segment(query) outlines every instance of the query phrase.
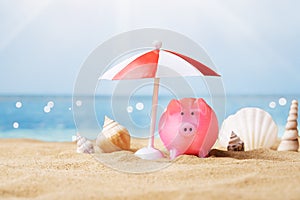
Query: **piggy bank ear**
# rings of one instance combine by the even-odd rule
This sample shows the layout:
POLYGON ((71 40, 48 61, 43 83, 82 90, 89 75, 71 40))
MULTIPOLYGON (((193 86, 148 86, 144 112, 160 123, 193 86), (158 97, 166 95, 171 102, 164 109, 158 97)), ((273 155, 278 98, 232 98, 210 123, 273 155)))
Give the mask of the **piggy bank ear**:
POLYGON ((172 115, 176 113, 180 113, 181 111, 181 105, 179 101, 175 99, 173 99, 173 101, 172 99, 168 105, 167 110, 168 113, 172 115))
POLYGON ((206 102, 201 98, 200 98, 196 100, 197 106, 200 111, 200 112, 202 115, 206 115, 208 111, 208 106, 206 102))

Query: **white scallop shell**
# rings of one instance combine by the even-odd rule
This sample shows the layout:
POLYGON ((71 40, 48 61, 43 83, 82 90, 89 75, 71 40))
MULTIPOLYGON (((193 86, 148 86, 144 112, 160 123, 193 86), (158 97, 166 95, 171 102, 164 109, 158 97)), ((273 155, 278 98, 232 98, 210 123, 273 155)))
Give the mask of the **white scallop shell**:
POLYGON ((229 142, 232 131, 239 136, 244 143, 245 150, 251 150, 261 148, 269 148, 273 146, 277 139, 278 129, 270 114, 263 110, 259 108, 244 108, 239 110, 236 114, 232 115, 225 119, 220 130, 219 135, 219 142, 223 147, 227 147, 229 142))

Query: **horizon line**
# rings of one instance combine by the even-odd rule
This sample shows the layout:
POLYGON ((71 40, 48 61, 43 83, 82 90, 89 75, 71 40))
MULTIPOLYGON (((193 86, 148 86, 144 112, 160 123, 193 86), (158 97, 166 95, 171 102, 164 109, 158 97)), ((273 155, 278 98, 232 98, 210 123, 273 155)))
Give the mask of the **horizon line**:
MULTIPOLYGON (((103 96, 105 97, 112 96, 111 94, 97 94, 93 95, 87 94, 78 94, 76 95, 68 93, 61 93, 57 94, 53 93, 45 94, 47 93, 23 93, 19 94, 15 93, 0 93, 0 97, 26 97, 24 96, 31 97, 51 97, 70 97, 74 96, 91 97, 96 96, 94 97, 99 97, 103 96)), ((282 94, 276 93, 274 94, 270 93, 266 94, 256 93, 251 93, 247 94, 243 93, 228 93, 223 95, 226 96, 300 96, 300 93, 292 93, 282 94)), ((151 94, 141 94, 135 96, 147 96, 151 97, 153 95, 151 94)), ((115 93, 113 96, 128 96, 123 94, 116 95, 115 93)), ((161 96, 169 96, 171 95, 163 94, 158 95, 161 96)), ((212 95, 205 94, 201 96, 203 96, 207 97, 212 95)), ((220 94, 219 94, 213 95, 215 96, 224 96, 220 94)))

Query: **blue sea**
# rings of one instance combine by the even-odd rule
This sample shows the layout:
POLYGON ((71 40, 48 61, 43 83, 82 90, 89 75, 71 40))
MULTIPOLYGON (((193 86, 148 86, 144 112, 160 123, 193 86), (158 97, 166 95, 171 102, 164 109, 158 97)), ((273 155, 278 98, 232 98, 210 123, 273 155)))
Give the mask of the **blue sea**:
MULTIPOLYGON (((71 141, 71 137, 78 132, 83 135, 91 139, 95 139, 101 130, 105 115, 117 121, 128 128, 133 137, 147 137, 149 129, 152 97, 148 96, 140 96, 129 99, 122 97, 112 99, 110 96, 100 96, 92 97, 84 96, 76 99, 71 96, 0 96, 0 138, 29 138, 47 141, 71 141)), ((293 99, 299 99, 300 95, 294 95, 282 96, 278 95, 258 96, 227 96, 225 99, 225 116, 218 115, 220 126, 225 117, 234 113, 244 107, 258 107, 270 113, 279 128, 278 136, 282 136, 289 110, 290 104, 293 99)), ((157 121, 169 102, 173 98, 167 97, 160 97, 157 117, 157 121)))

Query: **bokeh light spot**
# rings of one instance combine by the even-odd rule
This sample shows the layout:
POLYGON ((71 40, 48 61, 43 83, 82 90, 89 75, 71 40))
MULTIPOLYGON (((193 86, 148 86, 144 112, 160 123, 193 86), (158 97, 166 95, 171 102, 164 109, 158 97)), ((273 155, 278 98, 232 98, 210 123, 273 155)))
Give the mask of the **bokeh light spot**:
POLYGON ((81 100, 77 100, 75 104, 76 104, 77 108, 78 107, 82 106, 82 101, 81 100))
POLYGON ((18 101, 18 103, 17 101, 15 105, 16 107, 17 108, 21 108, 22 106, 22 102, 18 101))
POLYGON ((287 101, 286 98, 282 97, 283 98, 280 98, 278 102, 280 103, 278 104, 282 106, 286 105, 287 101))
POLYGON ((140 102, 136 104, 136 109, 139 110, 143 110, 144 108, 144 104, 140 102))
POLYGON ((45 105, 44 110, 45 113, 49 113, 51 110, 52 109, 48 106, 46 106, 45 105))
POLYGON ((276 107, 276 103, 273 101, 269 103, 269 107, 271 108, 275 108, 276 107))
POLYGON ((13 124, 13 128, 18 129, 19 127, 19 123, 18 122, 14 122, 13 124))
POLYGON ((133 111, 133 107, 132 106, 128 106, 127 108, 127 112, 130 113, 134 112, 133 111))
POLYGON ((49 101, 47 104, 48 107, 53 108, 54 106, 54 102, 53 101, 49 101))

